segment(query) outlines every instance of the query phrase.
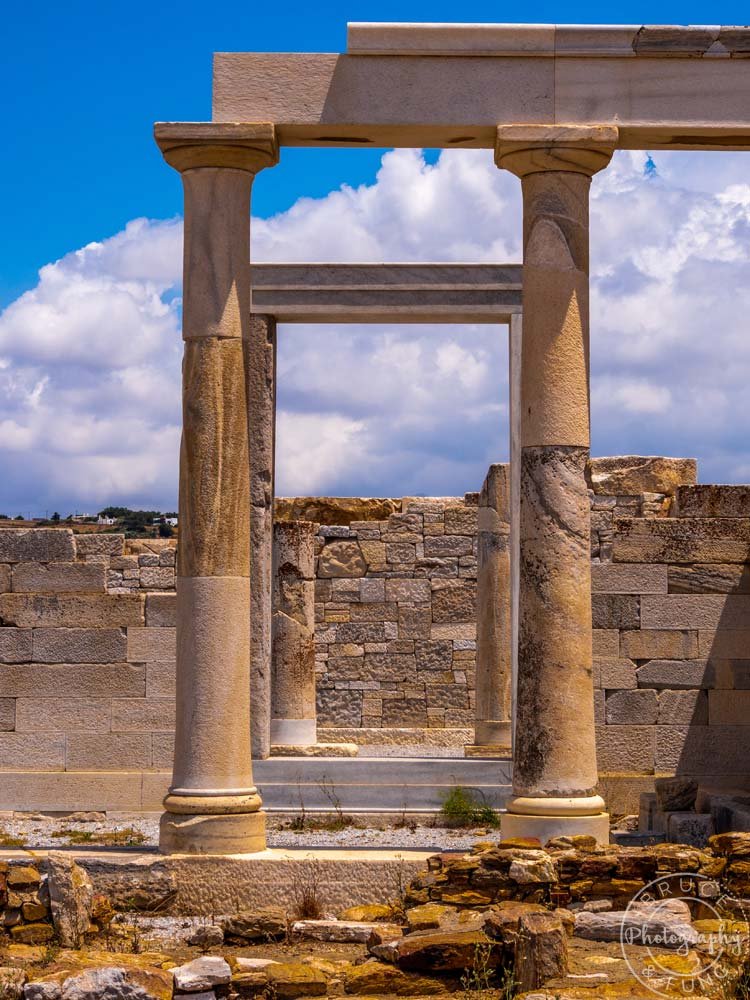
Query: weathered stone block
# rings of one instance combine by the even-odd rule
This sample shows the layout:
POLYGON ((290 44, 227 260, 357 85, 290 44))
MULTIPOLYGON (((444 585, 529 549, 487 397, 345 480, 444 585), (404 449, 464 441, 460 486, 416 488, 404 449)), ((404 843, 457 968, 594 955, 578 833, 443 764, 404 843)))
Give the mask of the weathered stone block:
POLYGON ((594 628, 601 629, 634 629, 639 627, 640 620, 639 607, 639 598, 635 596, 625 596, 609 594, 593 594, 592 599, 592 623, 594 628))
POLYGON ((111 705, 111 732, 139 732, 170 731, 174 729, 175 721, 175 699, 169 698, 121 699, 114 698, 111 705))
POLYGON ((658 724, 677 726, 706 725, 708 721, 708 705, 707 692, 700 690, 662 690, 659 695, 659 705, 658 724))
POLYGON ((168 770, 172 768, 174 760, 174 747, 175 741, 173 732, 161 733, 156 732, 151 735, 152 745, 152 767, 168 770))
POLYGON ((102 555, 119 556, 123 554, 125 538, 123 534, 88 533, 75 536, 76 549, 79 556, 86 557, 94 555, 102 555))
POLYGON ((385 580, 381 579, 363 579, 359 581, 359 600, 363 603, 385 603, 385 580))
POLYGON ((679 486, 676 495, 676 517, 750 517, 750 485, 702 485, 679 486))
POLYGON ((140 583, 141 589, 167 590, 174 589, 176 580, 174 567, 150 566, 146 566, 141 569, 140 574, 140 583))
POLYGON ((703 630, 698 631, 698 655, 709 657, 713 659, 741 659, 746 657, 750 648, 750 628, 725 629, 723 628, 717 631, 703 630))
POLYGON ((20 697, 16 703, 16 731, 44 733, 49 732, 109 732, 111 716, 110 699, 106 698, 74 697, 20 697))
POLYGON ((143 599, 140 595, 120 594, 86 595, 34 595, 10 593, 0 595, 0 619, 3 623, 23 627, 97 627, 142 625, 144 620, 143 599))
POLYGON ((750 567, 746 564, 700 564, 692 566, 668 566, 668 588, 670 593, 700 594, 713 593, 740 594, 750 594, 750 567))
POLYGON ((319 684, 317 694, 317 718, 319 726, 347 727, 345 726, 359 727, 362 720, 362 710, 363 692, 359 690, 344 690, 328 688, 322 688, 319 684))
POLYGON ((388 543, 386 546, 386 559, 388 563, 399 565, 416 562, 416 547, 415 543, 388 543))
POLYGON ((750 725, 750 690, 736 690, 732 691, 720 690, 713 690, 708 692, 708 708, 710 725, 750 725))
POLYGON ((440 641, 416 641, 415 646, 416 670, 421 671, 440 671, 450 669, 453 655, 453 642, 448 640, 440 641))
POLYGON ((668 839, 674 843, 690 845, 696 847, 706 847, 709 838, 715 832, 712 814, 697 814, 693 812, 671 812, 668 818, 668 839))
POLYGON ((176 683, 176 661, 153 661, 146 663, 146 687, 145 694, 147 698, 174 698, 176 683))
POLYGON ((472 536, 476 533, 478 526, 478 512, 476 507, 454 506, 449 506, 445 508, 444 519, 444 533, 447 535, 463 535, 472 536))
POLYGON ((19 593, 102 593, 105 591, 106 569, 103 564, 89 563, 56 563, 42 564, 33 562, 17 563, 13 566, 12 591, 19 593))
POLYGON ((720 595, 673 595, 657 596, 645 595, 641 600, 641 622, 643 628, 664 629, 680 628, 709 629, 750 629, 750 596, 720 595))
POLYGON ((655 732, 656 745, 655 766, 657 771, 679 773, 685 775, 703 776, 708 775, 718 776, 730 774, 739 782, 745 781, 750 769, 747 758, 746 742, 747 730, 745 725, 712 725, 706 726, 673 727, 669 726, 657 726, 655 732))
POLYGON ((709 685, 721 689, 727 689, 746 690, 750 689, 750 659, 713 659, 709 662, 716 675, 715 684, 709 685))
POLYGON ((652 565, 642 565, 626 563, 596 563, 591 566, 592 593, 601 594, 666 594, 668 590, 667 581, 667 566, 662 564, 652 565))
POLYGON ((636 660, 659 659, 685 659, 698 657, 698 633, 694 630, 642 630, 636 631, 623 631, 620 635, 620 655, 636 660))
POLYGON ((71 628, 41 628, 33 630, 33 661, 40 663, 104 663, 121 662, 126 659, 127 643, 124 630, 119 629, 71 628))
POLYGON ((476 623, 459 623, 457 624, 433 624, 431 629, 430 636, 431 640, 476 641, 476 623))
POLYGON ((432 620, 437 623, 475 622, 477 613, 477 585, 475 581, 463 580, 440 579, 432 581, 432 620))
POLYGON ((401 606, 398 610, 398 633, 400 639, 429 639, 431 634, 432 620, 432 614, 430 608, 401 606))
POLYGON ((638 772, 651 773, 654 769, 654 735, 657 730, 655 726, 639 725, 627 726, 623 725, 611 726, 597 726, 596 732, 598 768, 600 772, 638 772))
POLYGON ((712 687, 715 682, 715 670, 713 664, 706 659, 689 660, 653 659, 639 667, 637 673, 637 683, 639 687, 646 687, 658 689, 695 689, 712 687))
POLYGON ((67 770, 132 770, 151 767, 151 735, 107 734, 67 733, 67 770))
POLYGON ((363 667, 360 665, 362 679, 371 679, 383 681, 403 682, 414 677, 416 670, 416 663, 414 655, 404 654, 365 654, 363 667))
POLYGON ((618 495, 636 495, 646 492, 673 495, 678 487, 684 484, 695 484, 697 476, 697 463, 695 459, 685 458, 669 458, 654 456, 616 456, 590 459, 587 469, 587 478, 595 494, 618 495))
POLYGON ((380 566, 384 567, 386 563, 386 550, 385 543, 379 540, 374 540, 360 539, 359 543, 361 552, 367 564, 368 569, 372 570, 376 567, 380 566))
POLYGON ((594 629, 592 633, 592 648, 594 657, 618 657, 620 648, 620 635, 619 630, 615 629, 601 630, 603 629, 594 629))
POLYGON ((634 562, 679 564, 702 563, 745 563, 750 555, 750 518, 617 518, 615 522, 615 533, 613 547, 614 562, 634 562))
POLYGON ((32 735, 12 732, 0 732, 0 759, 5 770, 31 771, 40 770, 62 771, 65 767, 65 735, 48 733, 42 740, 37 734, 32 735))
POLYGON ((15 699, 9 698, 0 698, 0 731, 13 731, 15 728, 15 707, 16 703, 15 699))
POLYGON ((383 702, 382 721, 384 726, 396 726, 401 727, 405 726, 424 725, 428 724, 428 716, 424 699, 418 698, 394 698, 383 702))
POLYGON ((357 578, 364 576, 367 570, 367 563, 358 542, 351 540, 338 540, 326 544, 318 558, 318 576, 324 578, 344 577, 357 578))
POLYGON ((597 726, 604 726, 606 721, 605 712, 605 692, 602 690, 594 690, 594 721, 597 726))
POLYGON ((386 601, 392 601, 418 603, 430 602, 431 598, 431 588, 429 580, 392 578, 385 581, 385 587, 386 601))
POLYGON ((444 535, 440 536, 427 536, 424 540, 424 557, 439 557, 469 555, 473 553, 474 541, 472 537, 464 535, 444 535))
MULTIPOLYGON (((351 622, 397 622, 399 618, 399 607, 396 602, 390 603, 374 603, 352 604, 349 609, 349 617, 351 622)), ((402 612, 418 610, 409 608, 401 607, 402 612)), ((423 614, 425 610, 419 609, 423 614)), ((429 608, 427 612, 429 620, 429 608)))
POLYGON ((125 663, 107 664, 6 665, 0 671, 0 697, 58 697, 62 691, 75 691, 78 696, 105 696, 143 697, 145 693, 145 670, 143 666, 125 663))
POLYGON ((0 532, 0 563, 41 562, 71 562, 75 560, 76 550, 72 531, 68 529, 10 529, 2 528, 0 532))
POLYGON ((452 684, 442 684, 429 685, 425 686, 426 706, 433 707, 459 709, 469 709, 468 693, 465 687, 452 684))
POLYGON ((143 662, 173 660, 176 656, 176 629, 170 628, 127 628, 127 659, 131 662, 143 662))
POLYGON ((0 627, 0 663, 22 663, 32 661, 32 631, 28 629, 22 629, 10 627, 0 627))
POLYGON ((635 689, 637 686, 636 666, 631 660, 624 658, 604 658, 596 657, 593 662, 595 686, 605 689, 615 690, 624 689, 635 689))
POLYGON ((608 725, 646 725, 655 724, 657 720, 658 708, 656 692, 651 690, 625 690, 613 692, 606 697, 606 720, 608 725))
POLYGON ((11 591, 11 568, 10 564, 0 564, 0 593, 11 591))
POLYGON ((176 594, 147 594, 145 602, 145 623, 147 627, 176 627, 176 594))

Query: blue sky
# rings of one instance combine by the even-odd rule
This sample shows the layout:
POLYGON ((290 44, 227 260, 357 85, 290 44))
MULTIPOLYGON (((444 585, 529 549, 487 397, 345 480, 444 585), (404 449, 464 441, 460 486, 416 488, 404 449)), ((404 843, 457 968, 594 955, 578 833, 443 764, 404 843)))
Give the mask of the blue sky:
MULTIPOLYGON (((3 14, 5 46, 0 71, 5 141, 0 173, 4 195, 0 249, 0 371, 0 510, 97 507, 111 501, 174 507, 179 406, 177 313, 170 303, 178 295, 181 194, 179 177, 163 163, 150 135, 153 120, 210 118, 211 60, 214 50, 342 51, 347 20, 451 20, 458 11, 451 3, 356 3, 265 5, 190 2, 70 3, 11 5, 3 14)), ((697 454, 706 480, 750 480, 750 449, 742 419, 750 361, 747 332, 750 154, 655 155, 656 177, 645 177, 643 156, 622 154, 597 183, 592 211, 593 282, 592 335, 594 451, 697 454), (716 282, 738 293, 716 298, 716 282), (702 342, 710 330, 711 353, 702 342)), ((285 331, 281 348, 280 465, 282 492, 459 492, 476 488, 488 461, 505 457, 504 338, 489 330, 330 331, 322 361, 315 331, 285 331), (445 411, 464 415, 457 425, 443 419, 445 411)), ((440 158, 400 151, 284 149, 280 165, 259 175, 253 191, 255 258, 518 260, 520 225, 516 180, 493 170, 484 152, 455 151, 440 158), (393 230, 395 204, 411 238, 393 230), (419 212, 427 197, 433 217, 419 212), (492 212, 475 210, 489 198, 492 212)), ((747 9, 739 4, 614 3, 605 16, 612 23, 744 23, 747 9)), ((478 2, 459 11, 463 20, 579 23, 604 20, 601 4, 533 2, 510 7, 478 2)))

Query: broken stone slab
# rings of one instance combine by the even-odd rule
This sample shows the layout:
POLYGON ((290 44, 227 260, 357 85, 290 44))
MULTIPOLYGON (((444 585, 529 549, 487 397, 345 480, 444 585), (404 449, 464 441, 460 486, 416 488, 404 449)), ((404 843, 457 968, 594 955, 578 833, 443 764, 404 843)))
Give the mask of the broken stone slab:
POLYGON ((279 939, 285 936, 287 931, 287 915, 285 910, 280 907, 270 906, 245 913, 241 913, 223 919, 220 924, 224 932, 225 938, 229 940, 236 939, 243 941, 262 941, 279 939))
POLYGON ((445 982, 439 979, 406 972, 392 965, 387 965, 371 959, 358 965, 352 966, 345 971, 343 978, 346 994, 358 996, 381 996, 386 995, 409 996, 425 996, 445 993, 446 987, 445 982))
POLYGON ((698 782, 692 778, 684 777, 674 777, 672 778, 657 778, 654 783, 657 806, 658 810, 665 813, 670 812, 684 812, 694 810, 698 789, 698 782))
POLYGON ((467 930, 431 931, 408 935, 399 941, 397 951, 397 963, 403 971, 429 971, 440 972, 465 970, 471 968, 475 961, 478 948, 488 949, 488 965, 494 967, 501 963, 502 947, 497 942, 493 942, 482 930, 468 929, 467 930))
POLYGON ((218 946, 222 944, 224 940, 224 931, 219 925, 213 924, 208 924, 197 928, 193 934, 186 940, 189 945, 204 949, 218 946))
POLYGON ((625 911, 615 911, 594 913, 580 910, 575 916, 574 935, 591 940, 606 941, 624 941, 629 944, 676 949, 693 946, 698 942, 700 936, 690 922, 689 908, 684 904, 685 910, 679 910, 669 904, 682 902, 678 900, 667 900, 654 904, 633 904, 625 911))
POLYGON ((409 932, 420 931, 439 928, 443 919, 449 914, 453 914, 457 912, 456 908, 436 903, 427 903, 410 908, 406 912, 406 919, 409 932))
POLYGON ((324 995, 327 991, 327 978, 321 971, 302 962, 291 961, 275 963, 267 967, 265 971, 268 978, 270 995, 277 997, 281 1000, 295 1000, 300 997, 324 995))
POLYGON ((216 986, 228 985, 231 980, 231 970, 229 965, 221 956, 203 956, 188 963, 174 967, 169 970, 173 975, 175 990, 188 993, 198 993, 202 991, 211 990, 216 986))
POLYGON ((519 884, 542 883, 556 882, 558 878, 555 863, 551 856, 544 851, 518 851, 511 862, 509 870, 509 876, 519 884))
POLYGON ((389 904, 377 903, 349 907, 338 914, 338 919, 344 921, 384 922, 389 923, 393 921, 394 917, 394 908, 389 904))
POLYGON ((294 922, 292 926, 293 933, 303 938, 325 941, 366 943, 374 930, 383 937, 393 939, 401 936, 402 932, 400 925, 360 921, 347 921, 323 919, 315 920, 302 920, 294 922))
POLYGON ((652 456, 616 456, 590 459, 586 471, 587 479, 595 494, 623 496, 637 496, 643 493, 657 493, 673 496, 680 485, 695 485, 697 477, 697 463, 695 459, 652 456))
POLYGON ((67 855, 60 852, 51 852, 47 860, 48 884, 53 924, 61 945, 66 948, 79 948, 90 925, 94 894, 93 885, 87 873, 67 855))
POLYGON ((86 970, 63 981, 59 1000, 169 1000, 172 996, 172 976, 163 970, 155 969, 98 968, 86 970))
POLYGON ((243 972, 251 972, 262 971, 273 965, 279 964, 278 960, 259 957, 254 957, 238 956, 233 960, 238 971, 243 972))
POLYGON ((566 934, 561 917, 556 913, 525 913, 520 918, 514 958, 514 975, 519 991, 523 992, 541 987, 547 980, 567 974, 568 962, 566 934))

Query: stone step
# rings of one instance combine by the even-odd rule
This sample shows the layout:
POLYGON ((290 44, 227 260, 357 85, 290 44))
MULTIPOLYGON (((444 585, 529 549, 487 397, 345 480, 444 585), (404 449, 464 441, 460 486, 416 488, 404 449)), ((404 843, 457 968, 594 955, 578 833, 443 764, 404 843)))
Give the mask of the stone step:
POLYGON ((509 760, 402 758, 307 758, 275 757, 253 763, 254 778, 263 798, 265 808, 273 811, 330 810, 337 808, 351 812, 438 812, 451 788, 461 786, 472 792, 477 800, 498 809, 503 807, 511 793, 511 764, 509 760))

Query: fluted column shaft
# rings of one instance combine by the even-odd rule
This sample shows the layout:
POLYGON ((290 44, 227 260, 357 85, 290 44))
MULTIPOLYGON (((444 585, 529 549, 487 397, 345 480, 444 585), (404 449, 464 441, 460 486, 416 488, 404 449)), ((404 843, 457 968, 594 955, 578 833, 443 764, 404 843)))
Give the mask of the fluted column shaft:
POLYGON ((593 700, 590 566, 590 517, 585 472, 589 451, 589 196, 591 175, 608 164, 617 136, 612 128, 499 128, 496 163, 522 177, 524 232, 520 526, 520 575, 518 665, 513 791, 505 822, 505 835, 547 837, 569 833, 591 833, 601 840, 608 840, 608 825, 603 800, 595 792, 597 777, 593 700))
POLYGON ((260 797, 253 783, 250 741, 250 479, 248 473, 247 392, 244 357, 250 321, 249 245, 250 197, 253 176, 277 159, 272 126, 157 125, 156 137, 167 161, 182 174, 185 204, 183 296, 183 427, 180 457, 179 511, 180 515, 177 578, 177 705, 173 780, 164 802, 160 836, 160 850, 172 853, 238 853, 264 849, 265 829, 260 797))

